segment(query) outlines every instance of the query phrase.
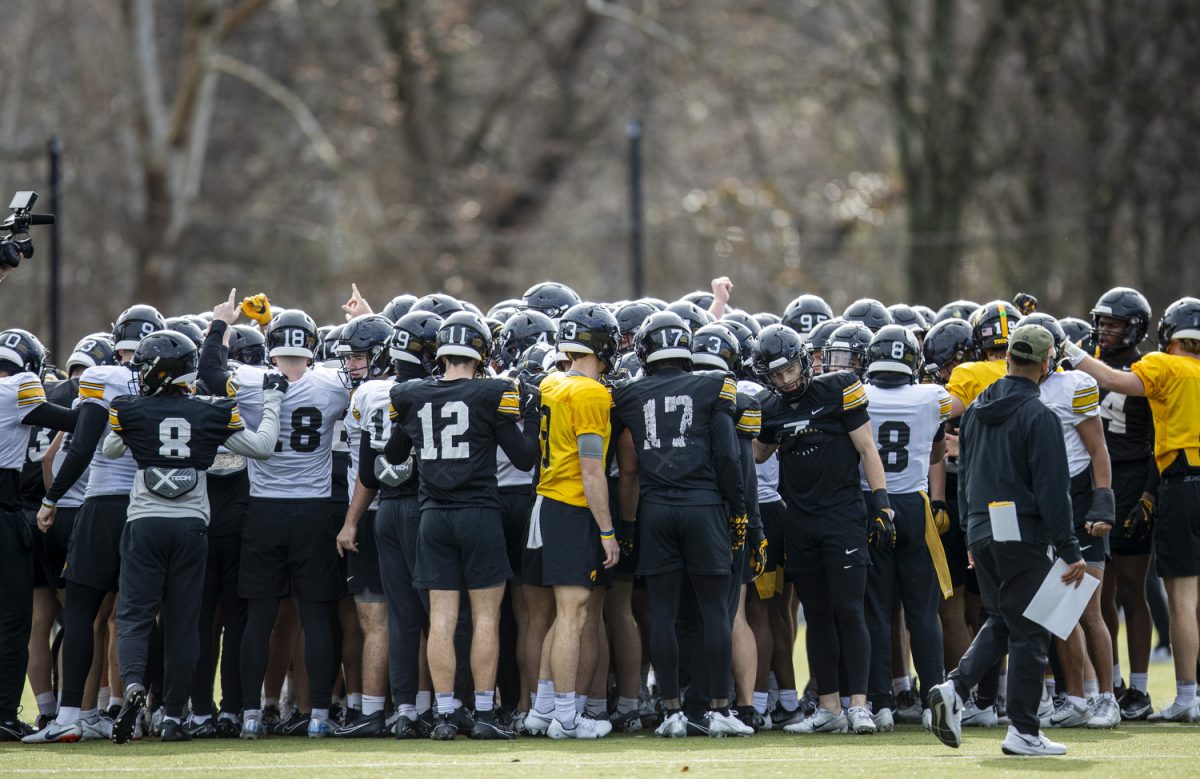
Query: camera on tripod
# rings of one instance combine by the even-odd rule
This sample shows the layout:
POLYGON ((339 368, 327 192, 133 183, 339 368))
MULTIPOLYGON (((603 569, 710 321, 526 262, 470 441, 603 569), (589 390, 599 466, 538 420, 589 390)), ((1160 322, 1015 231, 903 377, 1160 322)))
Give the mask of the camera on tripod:
POLYGON ((8 231, 7 236, 0 238, 0 266, 18 267, 21 258, 30 258, 35 254, 32 240, 28 235, 28 231, 31 226, 50 224, 55 222, 55 215, 31 213, 38 196, 35 191, 18 191, 10 203, 9 208, 12 213, 0 226, 8 231))

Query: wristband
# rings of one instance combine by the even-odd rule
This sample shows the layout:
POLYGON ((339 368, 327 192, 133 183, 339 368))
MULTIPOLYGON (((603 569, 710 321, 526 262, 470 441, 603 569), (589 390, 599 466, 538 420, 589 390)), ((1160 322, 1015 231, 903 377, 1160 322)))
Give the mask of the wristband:
POLYGON ((52 509, 56 509, 56 502, 51 500, 44 496, 41 501, 41 506, 52 509))
POLYGON ((891 508, 888 492, 886 489, 877 489, 872 492, 872 502, 876 511, 879 511, 891 508))
POLYGON ((607 530, 600 530, 600 536, 603 541, 604 540, 615 538, 615 529, 611 528, 607 530))

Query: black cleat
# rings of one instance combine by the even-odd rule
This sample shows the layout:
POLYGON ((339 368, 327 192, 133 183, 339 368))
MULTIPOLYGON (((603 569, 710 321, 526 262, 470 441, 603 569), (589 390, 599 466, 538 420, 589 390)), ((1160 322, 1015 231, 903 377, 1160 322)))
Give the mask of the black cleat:
POLYGON ((146 690, 143 685, 136 683, 127 688, 123 704, 117 716, 113 721, 112 732, 112 739, 115 744, 126 744, 132 740, 139 715, 145 706, 147 695, 146 690))
POLYGON ((217 717, 215 728, 217 738, 228 739, 235 739, 239 737, 240 733, 240 723, 236 720, 225 717, 217 717))
POLYGON ((57 713, 53 714, 40 714, 37 718, 35 724, 35 731, 40 731, 50 723, 56 721, 57 713))
MULTIPOLYGON (((13 720, 0 721, 0 742, 18 742, 25 737, 31 735, 41 729, 41 726, 36 730, 28 724, 18 718, 13 720)), ((51 717, 50 722, 54 722, 54 717, 51 717)), ((39 724, 41 721, 41 717, 39 717, 39 724)))
POLYGON ((311 718, 309 714, 295 710, 291 714, 286 720, 282 721, 270 731, 276 735, 285 736, 293 736, 306 737, 307 735, 309 722, 311 718))
POLYGON ((458 733, 458 728, 453 719, 453 715, 447 714, 439 714, 434 716, 434 725, 430 737, 433 740, 446 741, 451 741, 455 739, 458 733))
POLYGON ((451 716, 452 720, 459 731, 464 732, 468 732, 472 730, 475 721, 470 711, 469 712, 465 706, 461 706, 455 710, 451 716))
POLYGON ((689 714, 685 711, 687 718, 687 737, 694 737, 698 736, 705 737, 709 736, 709 730, 707 718, 701 713, 695 715, 689 714))
POLYGON ((386 718, 383 711, 376 712, 369 715, 360 715, 353 718, 349 718, 349 712, 358 710, 352 709, 347 709, 347 722, 333 730, 333 736, 344 738, 373 738, 383 736, 386 732, 386 718))
POLYGON ((421 720, 411 720, 407 717, 402 715, 397 719, 392 732, 397 740, 421 739, 429 737, 429 731, 421 720))
POLYGON ((262 724, 268 732, 273 732, 275 727, 282 723, 283 720, 279 709, 277 705, 267 705, 262 709, 260 720, 262 724))
MULTIPOLYGON (((217 737, 218 731, 215 719, 211 717, 203 723, 199 723, 190 720, 184 723, 182 730, 189 739, 212 739, 217 737)), ((166 737, 166 725, 164 722, 163 737, 164 741, 168 740, 166 737)))
POLYGON ((1129 686, 1119 704, 1122 720, 1129 721, 1136 721, 1145 720, 1153 711, 1150 695, 1129 686))
POLYGON ((477 712, 474 720, 474 724, 468 734, 471 739, 482 740, 512 740, 516 738, 515 732, 499 723, 494 712, 477 712))
MULTIPOLYGON (((164 718, 160 737, 162 742, 179 742, 192 740, 192 736, 181 722, 171 719, 164 718)), ((204 725, 211 725, 211 721, 204 723, 204 725)))

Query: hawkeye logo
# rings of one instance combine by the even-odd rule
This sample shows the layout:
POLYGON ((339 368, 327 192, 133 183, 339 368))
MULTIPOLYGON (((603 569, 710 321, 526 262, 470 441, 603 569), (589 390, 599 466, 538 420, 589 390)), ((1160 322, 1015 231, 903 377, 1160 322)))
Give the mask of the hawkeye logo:
POLYGON ((594 568, 590 573, 590 580, 594 583, 597 579, 597 572, 594 568))

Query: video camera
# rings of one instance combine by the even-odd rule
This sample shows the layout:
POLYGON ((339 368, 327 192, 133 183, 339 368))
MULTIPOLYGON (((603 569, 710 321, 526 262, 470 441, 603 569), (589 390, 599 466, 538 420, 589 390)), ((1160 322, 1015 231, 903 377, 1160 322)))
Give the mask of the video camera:
POLYGON ((31 258, 34 254, 32 239, 28 237, 29 226, 52 224, 56 221, 54 215, 32 213, 31 210, 38 197, 37 193, 32 191, 17 191, 9 206, 12 213, 0 226, 8 231, 8 235, 0 238, 0 266, 18 267, 22 257, 31 258))

